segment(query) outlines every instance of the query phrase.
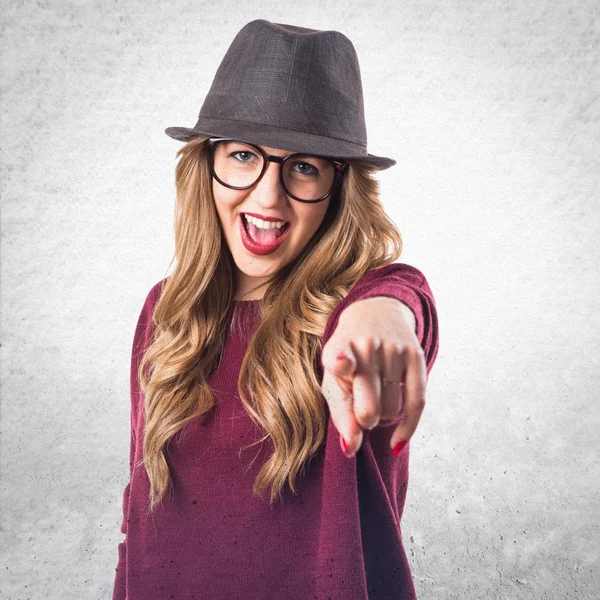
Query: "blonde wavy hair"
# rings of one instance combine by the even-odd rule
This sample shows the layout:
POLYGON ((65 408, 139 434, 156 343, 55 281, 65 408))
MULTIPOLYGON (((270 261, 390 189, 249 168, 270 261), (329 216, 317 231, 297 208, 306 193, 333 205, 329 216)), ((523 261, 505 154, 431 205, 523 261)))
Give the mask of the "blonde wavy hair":
MULTIPOLYGON (((281 496, 286 480, 294 495, 296 478, 324 442, 327 428, 327 406, 314 370, 328 317, 366 271, 394 262, 402 253, 402 236, 380 204, 378 182, 374 179, 372 168, 351 160, 342 183, 332 199, 320 228, 297 258, 271 277, 258 306, 262 320, 249 342, 239 373, 238 391, 245 410, 265 435, 242 450, 271 439, 274 451, 254 481, 253 492, 260 497, 265 487, 271 486, 270 505, 281 496)), ((191 421, 208 413, 216 403, 206 380, 218 365, 227 332, 229 311, 234 297, 234 264, 214 203, 206 137, 197 137, 177 151, 175 226, 175 270, 166 280, 153 314, 154 336, 139 366, 138 377, 144 396, 145 423, 142 461, 150 482, 148 513, 153 512, 171 484, 166 456, 169 441, 191 421)))

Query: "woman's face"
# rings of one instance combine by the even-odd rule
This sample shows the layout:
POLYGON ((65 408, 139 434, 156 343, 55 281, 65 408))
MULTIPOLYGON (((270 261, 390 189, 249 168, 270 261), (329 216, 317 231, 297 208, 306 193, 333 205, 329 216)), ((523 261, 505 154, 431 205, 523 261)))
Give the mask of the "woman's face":
MULTIPOLYGON (((270 161, 263 177, 250 189, 236 190, 225 187, 213 178, 212 187, 216 207, 228 245, 236 266, 236 290, 235 299, 239 299, 249 291, 265 281, 298 256, 318 229, 326 214, 331 197, 317 203, 304 203, 287 196, 280 183, 279 174, 280 165, 270 161), (275 249, 265 248, 270 240, 275 238, 275 229, 267 234, 257 231, 253 225, 245 222, 242 213, 264 218, 275 217, 277 221, 285 221, 289 223, 275 249), (252 232, 265 243, 258 246, 252 244, 252 232)), ((267 154, 283 157, 293 152, 270 147, 260 146, 267 154)), ((263 287, 254 294, 246 295, 245 300, 260 298, 264 293, 263 287)))

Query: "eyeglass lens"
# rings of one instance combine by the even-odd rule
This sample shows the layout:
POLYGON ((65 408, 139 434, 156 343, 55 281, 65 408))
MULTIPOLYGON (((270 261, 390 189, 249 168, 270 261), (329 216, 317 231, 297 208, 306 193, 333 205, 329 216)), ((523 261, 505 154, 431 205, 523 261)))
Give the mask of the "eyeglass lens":
MULTIPOLYGON (((281 167, 284 186, 291 195, 304 200, 315 200, 324 196, 331 190, 335 177, 335 169, 332 163, 325 159, 309 155, 296 155, 285 161, 281 167)), ((263 171, 265 159, 255 148, 242 142, 232 141, 222 141, 215 144, 213 156, 213 168, 218 178, 226 185, 240 188, 252 186, 258 179, 263 171)))

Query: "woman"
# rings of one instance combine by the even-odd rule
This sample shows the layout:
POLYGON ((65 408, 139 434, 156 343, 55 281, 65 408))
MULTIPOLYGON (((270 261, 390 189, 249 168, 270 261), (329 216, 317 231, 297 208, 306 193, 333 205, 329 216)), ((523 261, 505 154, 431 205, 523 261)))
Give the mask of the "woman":
POLYGON ((401 236, 381 206, 373 172, 396 164, 393 160, 368 154, 359 66, 352 43, 339 32, 314 30, 255 20, 237 34, 219 68, 194 128, 168 127, 166 134, 188 143, 178 151, 175 272, 151 288, 139 317, 132 348, 130 480, 123 496, 123 532, 113 598, 136 600, 182 598, 238 599, 414 598, 414 587, 399 531, 408 478, 408 441, 416 429, 424 405, 426 379, 438 353, 437 318, 432 292, 419 269, 395 261, 402 251, 401 236))

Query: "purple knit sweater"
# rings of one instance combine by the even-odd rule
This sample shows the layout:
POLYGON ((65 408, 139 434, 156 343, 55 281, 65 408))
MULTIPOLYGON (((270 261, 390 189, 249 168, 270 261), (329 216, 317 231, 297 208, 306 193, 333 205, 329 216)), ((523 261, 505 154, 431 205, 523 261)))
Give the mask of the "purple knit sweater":
MULTIPOLYGON (((258 326, 256 301, 237 302, 245 327, 228 335, 220 365, 208 380, 217 403, 210 417, 193 420, 170 443, 167 459, 174 488, 172 498, 167 494, 152 516, 145 516, 150 485, 144 467, 133 467, 142 457, 143 425, 143 396, 137 381, 137 367, 150 339, 153 312, 163 281, 152 287, 141 310, 133 342, 131 369, 131 419, 130 480, 124 489, 122 532, 127 537, 119 546, 113 600, 279 600, 400 600, 416 598, 399 526, 408 484, 409 444, 398 457, 392 456, 389 444, 395 425, 384 423, 364 433, 363 443, 355 458, 347 459, 340 448, 339 435, 329 417, 325 442, 298 481, 297 497, 284 487, 283 503, 268 504, 270 488, 263 490, 263 500, 252 494, 252 485, 271 448, 269 439, 261 446, 254 446, 238 455, 238 448, 261 437, 261 432, 246 413, 237 392, 238 373, 250 336, 258 326)), ((415 314, 418 338, 424 351, 428 375, 438 352, 437 315, 433 295, 422 272, 408 264, 394 263, 368 272, 336 307, 326 326, 322 344, 326 343, 336 328, 341 311, 352 301, 377 296, 394 297, 409 306, 415 314)), ((318 379, 321 383, 323 374, 319 359, 318 379)))

